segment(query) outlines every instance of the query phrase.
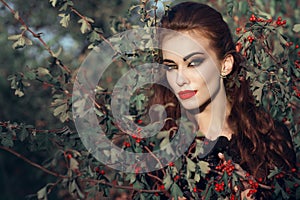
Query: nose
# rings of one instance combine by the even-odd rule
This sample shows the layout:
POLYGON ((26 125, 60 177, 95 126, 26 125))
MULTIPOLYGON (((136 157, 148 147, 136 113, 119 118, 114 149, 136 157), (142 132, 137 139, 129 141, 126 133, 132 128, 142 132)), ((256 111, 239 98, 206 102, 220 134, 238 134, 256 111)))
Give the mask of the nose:
POLYGON ((179 70, 177 71, 176 80, 176 84, 179 86, 183 86, 183 85, 188 83, 188 79, 183 70, 179 70))

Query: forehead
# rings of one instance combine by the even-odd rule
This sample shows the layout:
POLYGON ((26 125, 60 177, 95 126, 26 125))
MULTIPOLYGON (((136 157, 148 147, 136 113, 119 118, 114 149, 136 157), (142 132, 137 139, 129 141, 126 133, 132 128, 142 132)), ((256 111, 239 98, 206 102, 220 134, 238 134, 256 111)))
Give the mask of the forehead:
POLYGON ((176 56, 174 55, 178 56, 183 57, 190 54, 190 53, 199 52, 206 54, 210 54, 212 53, 212 49, 210 46, 210 40, 204 37, 199 33, 185 32, 173 32, 165 35, 161 42, 161 48, 163 53, 163 57, 176 56))

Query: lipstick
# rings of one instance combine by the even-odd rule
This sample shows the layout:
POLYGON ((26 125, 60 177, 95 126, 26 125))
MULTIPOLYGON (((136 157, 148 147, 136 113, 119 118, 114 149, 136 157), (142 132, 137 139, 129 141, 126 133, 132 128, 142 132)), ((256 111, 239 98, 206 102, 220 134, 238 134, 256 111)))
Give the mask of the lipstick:
POLYGON ((187 99, 188 99, 194 96, 197 92, 197 90, 185 90, 178 93, 178 94, 180 98, 184 100, 187 99))

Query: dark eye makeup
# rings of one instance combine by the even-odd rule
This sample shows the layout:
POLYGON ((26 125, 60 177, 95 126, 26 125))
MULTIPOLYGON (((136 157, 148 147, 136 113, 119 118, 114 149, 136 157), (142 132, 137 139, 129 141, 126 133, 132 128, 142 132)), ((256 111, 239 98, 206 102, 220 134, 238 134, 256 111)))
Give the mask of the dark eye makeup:
MULTIPOLYGON (((205 58, 195 58, 193 59, 189 60, 191 61, 186 61, 188 62, 187 67, 195 67, 199 66, 204 62, 205 58)), ((170 60, 166 60, 166 63, 164 63, 164 69, 168 71, 175 69, 179 68, 178 67, 174 62, 170 60)))

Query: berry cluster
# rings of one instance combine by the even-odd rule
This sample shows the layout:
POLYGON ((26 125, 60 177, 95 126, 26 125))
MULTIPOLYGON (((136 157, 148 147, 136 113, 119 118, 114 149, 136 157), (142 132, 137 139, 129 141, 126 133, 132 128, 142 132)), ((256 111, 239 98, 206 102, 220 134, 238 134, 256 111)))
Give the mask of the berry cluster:
POLYGON ((276 23, 278 26, 282 26, 286 24, 286 20, 283 20, 282 22, 282 18, 279 16, 277 19, 276 23))
POLYGON ((221 170, 223 172, 227 171, 225 172, 230 176, 231 176, 235 168, 233 162, 232 164, 232 160, 228 160, 227 162, 223 162, 223 163, 217 166, 216 167, 217 170, 221 170))
POLYGON ((236 34, 239 34, 241 32, 242 28, 238 28, 240 27, 236 28, 236 34))
POLYGON ((220 182, 222 183, 215 183, 215 191, 219 192, 224 191, 224 184, 225 186, 224 182, 220 182))
POLYGON ((126 141, 122 144, 127 148, 129 148, 131 146, 129 142, 126 141))
POLYGON ((249 19, 249 21, 254 22, 265 22, 270 23, 274 20, 270 19, 264 20, 264 19, 256 17, 253 13, 249 19))
POLYGON ((252 36, 248 36, 247 38, 250 43, 252 43, 254 41, 254 37, 252 36))
POLYGON ((255 22, 256 20, 256 18, 254 14, 253 13, 249 19, 251 22, 255 22))
POLYGON ((295 92, 298 98, 299 96, 300 98, 300 90, 295 86, 292 87, 292 88, 295 92))
POLYGON ((257 192, 257 189, 259 186, 258 182, 255 181, 251 179, 248 180, 248 181, 250 188, 251 188, 247 194, 248 198, 249 197, 257 192))

